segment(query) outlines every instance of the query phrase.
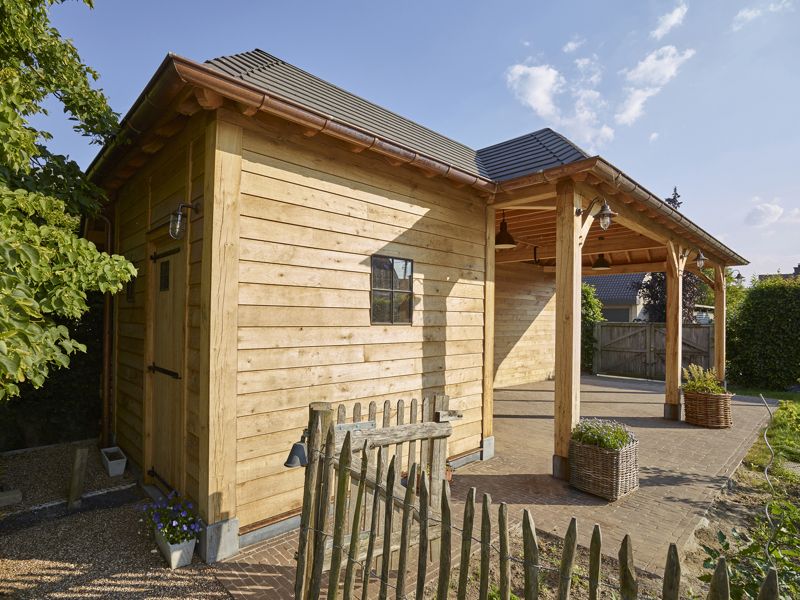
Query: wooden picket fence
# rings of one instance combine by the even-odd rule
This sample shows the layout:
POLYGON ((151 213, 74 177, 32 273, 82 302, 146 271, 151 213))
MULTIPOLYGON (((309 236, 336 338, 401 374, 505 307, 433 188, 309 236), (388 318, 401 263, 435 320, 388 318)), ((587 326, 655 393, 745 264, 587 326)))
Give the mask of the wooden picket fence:
MULTIPOLYGON (((548 570, 558 574, 556 597, 561 600, 571 599, 577 548, 577 520, 572 518, 566 533, 560 565, 553 567, 541 564, 534 521, 529 510, 522 511, 523 557, 510 555, 508 506, 502 502, 498 507, 498 544, 492 542, 491 497, 483 493, 480 520, 480 537, 473 536, 476 506, 476 488, 470 488, 465 502, 462 527, 454 526, 449 486, 442 478, 428 475, 433 470, 443 473, 447 437, 451 431, 448 419, 454 418, 443 395, 428 403, 422 413, 434 420, 393 426, 385 421, 390 405, 384 407, 384 428, 345 422, 344 413, 339 411, 339 431, 333 426, 330 405, 311 405, 309 453, 298 553, 295 592, 297 600, 316 600, 327 587, 327 600, 374 597, 369 585, 376 579, 378 599, 398 598, 449 598, 451 590, 459 600, 474 596, 476 590, 469 590, 470 559, 476 543, 480 561, 477 596, 481 600, 489 599, 493 554, 499 557, 498 582, 499 599, 511 599, 511 563, 520 564, 524 577, 524 600, 536 600, 540 597, 541 573, 548 570), (460 535, 459 565, 453 565, 453 531, 460 535), (409 566, 411 546, 417 546, 417 569, 409 566), (398 481, 403 465, 410 463, 404 486, 398 481), (416 443, 419 439, 425 443, 417 463, 416 443), (429 566, 438 555, 438 574, 429 566), (451 581, 454 566, 458 567, 458 580, 451 581), (402 443, 415 444, 404 453, 402 443), (322 584, 327 571, 327 586, 322 584), (429 585, 435 592, 426 594, 429 585), (435 502, 433 489, 438 489, 435 502)), ((626 535, 620 547, 618 581, 614 586, 601 580, 601 528, 595 524, 589 550, 588 587, 588 599, 597 600, 603 587, 622 600, 640 599, 630 535, 626 535)), ((661 600, 680 600, 681 568, 676 544, 671 544, 667 553, 661 600)), ((731 600, 726 562, 722 557, 716 566, 707 598, 711 600, 731 600)), ((757 600, 779 600, 778 574, 772 568, 763 583, 757 600)))

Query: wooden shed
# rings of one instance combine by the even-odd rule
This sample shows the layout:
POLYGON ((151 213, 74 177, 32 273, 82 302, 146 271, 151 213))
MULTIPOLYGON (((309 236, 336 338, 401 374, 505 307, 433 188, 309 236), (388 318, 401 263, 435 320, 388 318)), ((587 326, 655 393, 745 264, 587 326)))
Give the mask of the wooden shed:
MULTIPOLYGON (((462 416, 449 440, 448 455, 463 462, 493 456, 492 401, 494 387, 556 377, 554 475, 566 476, 567 437, 579 414, 580 279, 601 256, 612 265, 609 273, 666 270, 670 283, 670 330, 665 417, 679 416, 680 274, 702 252, 716 272, 717 318, 724 317, 723 267, 746 261, 602 158, 589 155, 549 128, 476 151, 325 82, 260 50, 199 63, 170 54, 125 117, 117 140, 103 149, 90 168, 91 178, 110 192, 114 250, 132 259, 140 275, 113 304, 113 350, 108 382, 115 439, 149 481, 158 481, 196 499, 212 536, 203 543, 209 561, 227 556, 241 545, 290 522, 302 503, 303 472, 282 466, 292 443, 300 438, 312 400, 349 405, 445 393, 462 416), (494 240, 503 220, 517 247, 498 251, 494 240), (594 222, 606 205, 617 214, 607 232, 594 222)), ((720 332, 718 366, 724 369, 724 327, 720 332)))

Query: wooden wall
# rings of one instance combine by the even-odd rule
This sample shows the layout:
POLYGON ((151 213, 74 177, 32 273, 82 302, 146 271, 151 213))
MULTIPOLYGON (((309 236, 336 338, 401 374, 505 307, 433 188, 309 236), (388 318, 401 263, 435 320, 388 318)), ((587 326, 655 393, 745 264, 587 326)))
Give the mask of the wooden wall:
POLYGON ((130 179, 118 190, 115 209, 116 237, 116 252, 123 254, 133 262, 138 271, 133 302, 129 302, 124 291, 115 297, 116 314, 114 387, 115 391, 115 430, 118 443, 135 463, 145 470, 150 466, 145 464, 145 368, 148 351, 146 340, 146 317, 148 310, 148 240, 163 233, 170 214, 182 202, 198 202, 198 210, 192 211, 186 238, 185 256, 189 265, 186 322, 185 407, 184 449, 185 480, 175 484, 195 498, 198 488, 198 459, 197 400, 198 374, 196 370, 198 349, 200 265, 202 240, 202 211, 205 114, 198 114, 130 179))
POLYGON ((476 195, 403 168, 394 168, 374 155, 353 153, 345 146, 322 135, 307 139, 299 128, 270 119, 244 122, 240 234, 238 341, 237 514, 242 528, 300 508, 303 470, 283 468, 286 455, 307 422, 308 403, 316 401, 351 404, 375 400, 381 409, 384 399, 412 398, 443 392, 451 396, 451 408, 464 411, 464 419, 456 424, 448 447, 451 456, 480 447, 481 431, 484 274, 484 203, 476 195), (370 326, 370 258, 373 253, 414 259, 414 325, 370 326))
POLYGON ((555 315, 555 274, 546 274, 532 265, 521 263, 496 265, 495 288, 495 388, 510 386, 545 380, 552 377, 554 372, 555 315))

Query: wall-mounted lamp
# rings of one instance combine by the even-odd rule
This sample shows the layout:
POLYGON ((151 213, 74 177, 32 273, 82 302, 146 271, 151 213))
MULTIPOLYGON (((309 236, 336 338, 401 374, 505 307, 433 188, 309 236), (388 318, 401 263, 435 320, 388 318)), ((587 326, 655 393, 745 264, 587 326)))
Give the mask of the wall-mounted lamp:
POLYGON ((304 431, 301 436, 300 441, 293 444, 284 466, 288 468, 305 467, 308 463, 306 436, 306 431, 304 431))
POLYGON ((605 258, 603 253, 600 253, 598 257, 592 265, 592 270, 610 270, 611 265, 605 258))
MULTIPOLYGON (((594 216, 598 219, 601 229, 605 231, 610 227, 613 217, 617 216, 617 214, 611 210, 606 200, 603 198, 603 203, 599 212, 594 216)), ((594 198, 586 209, 578 208, 575 211, 576 216, 580 216, 585 212, 591 214, 591 210, 596 203, 602 198, 599 197, 594 198)))
POLYGON ((495 250, 511 249, 515 248, 517 244, 513 237, 508 230, 508 227, 505 218, 505 211, 503 211, 503 216, 499 231, 496 235, 495 240, 495 250))
POLYGON ((184 209, 196 209, 196 204, 188 204, 180 203, 175 212, 170 215, 169 228, 169 235, 174 239, 181 239, 185 235, 187 215, 184 213, 184 209))
POLYGON ((698 250, 698 253, 696 259, 696 265, 698 269, 702 269, 704 266, 707 259, 702 252, 702 250, 698 250))
POLYGON ((741 272, 737 270, 736 273, 737 273, 734 277, 736 284, 740 286, 743 285, 744 279, 745 279, 741 272))

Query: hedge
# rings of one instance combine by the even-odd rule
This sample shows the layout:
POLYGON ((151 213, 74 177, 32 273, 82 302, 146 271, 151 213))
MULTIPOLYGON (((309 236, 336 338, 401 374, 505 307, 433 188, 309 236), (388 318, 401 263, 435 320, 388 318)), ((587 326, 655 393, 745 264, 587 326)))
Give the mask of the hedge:
POLYGON ((729 378, 742 385, 765 387, 769 389, 784 389, 798 383, 800 376, 800 277, 785 279, 775 277, 754 283, 748 291, 739 308, 730 319, 728 326, 728 342, 729 378))

